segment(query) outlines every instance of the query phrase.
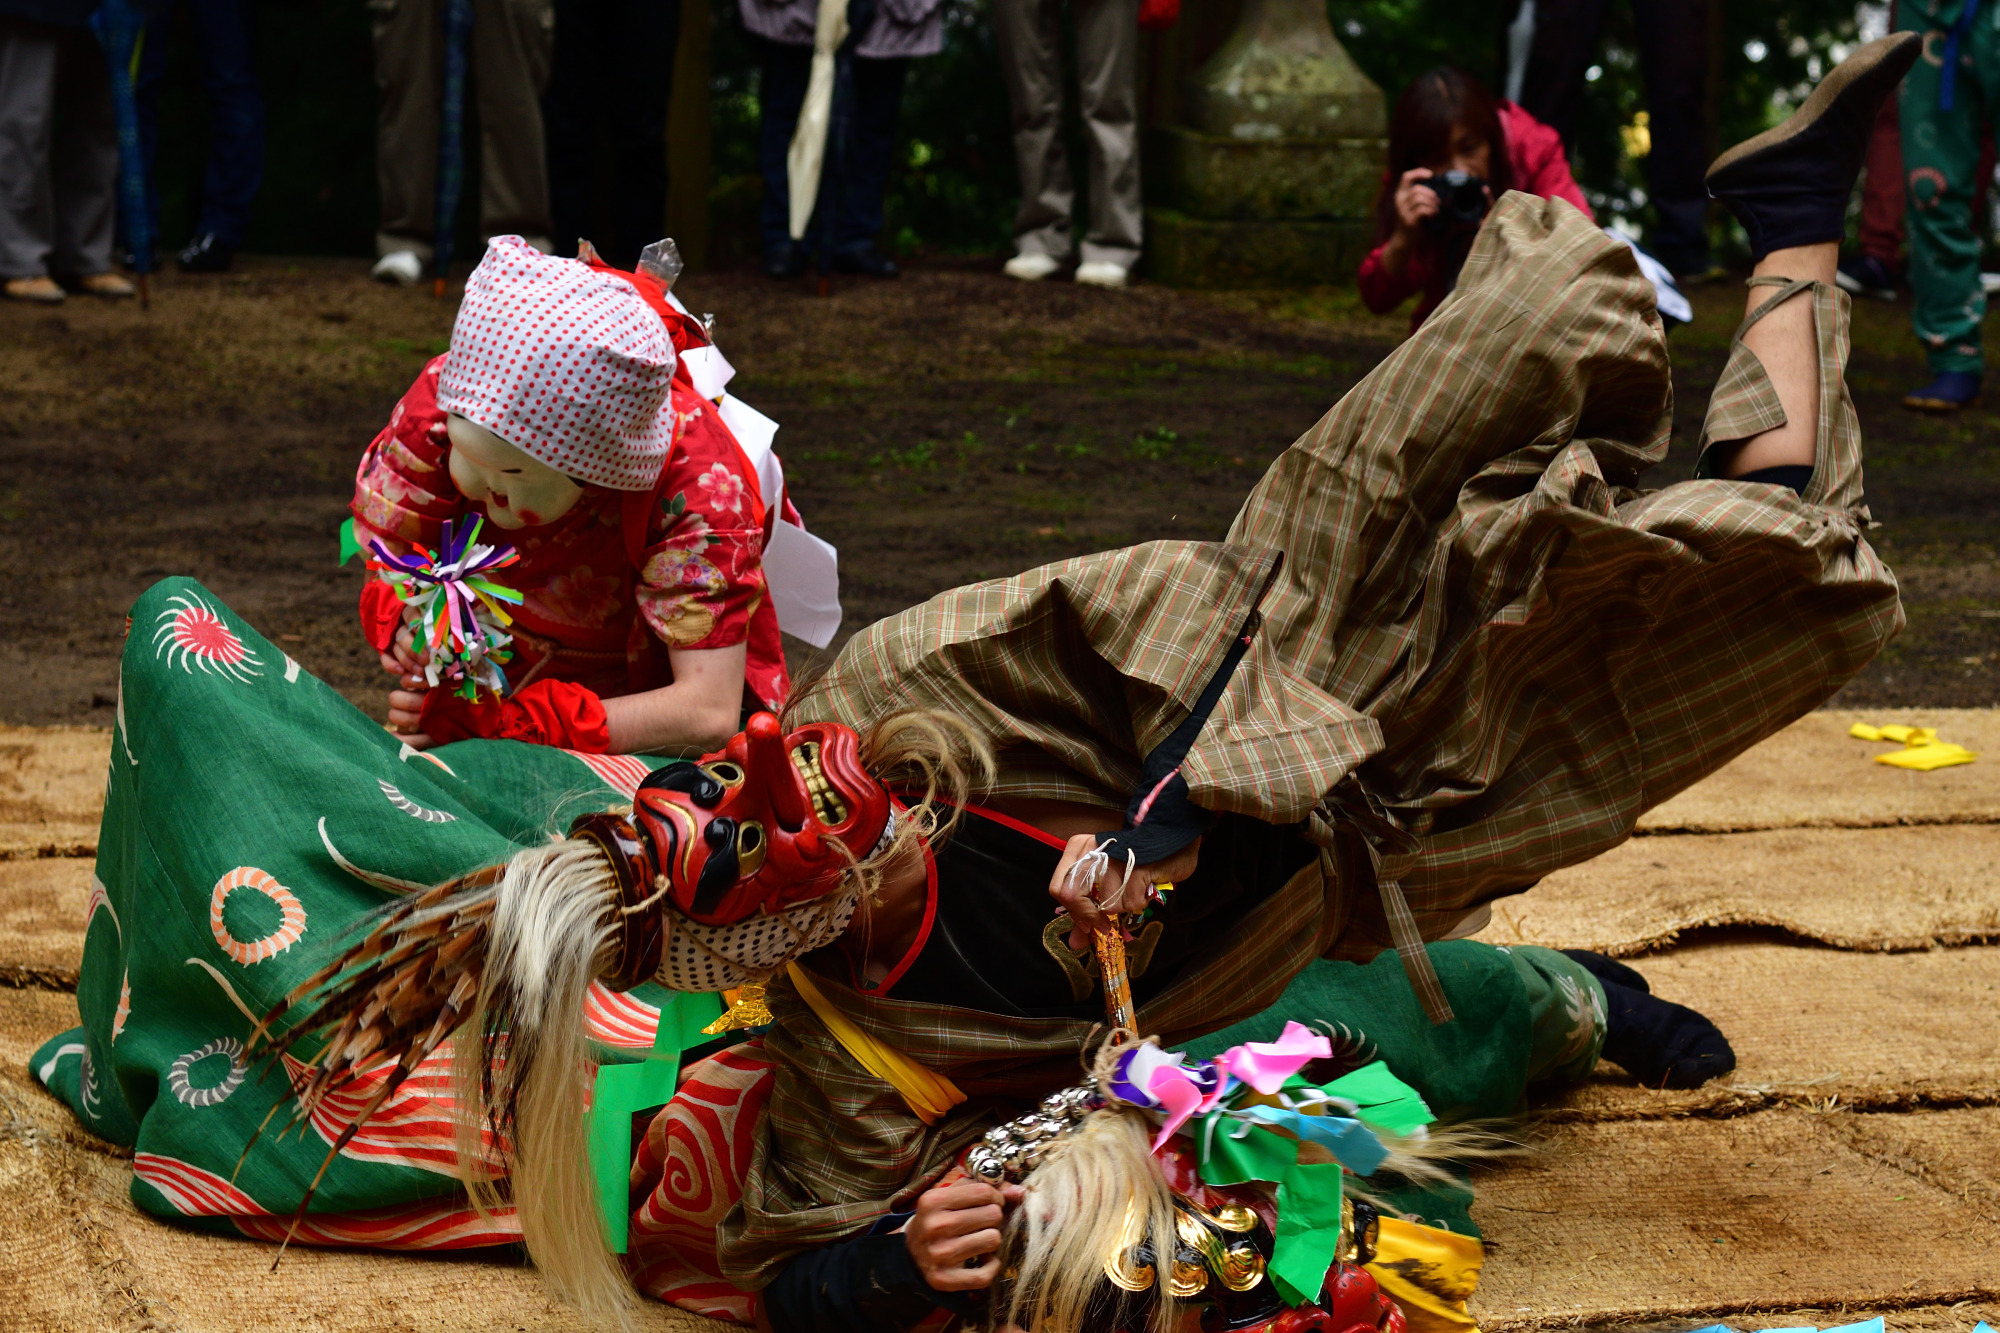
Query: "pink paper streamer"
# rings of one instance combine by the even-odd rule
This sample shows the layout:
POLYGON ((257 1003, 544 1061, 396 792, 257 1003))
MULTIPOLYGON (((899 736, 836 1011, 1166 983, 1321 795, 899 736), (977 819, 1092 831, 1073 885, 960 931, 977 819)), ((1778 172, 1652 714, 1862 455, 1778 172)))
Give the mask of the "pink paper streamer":
POLYGON ((1164 1145, 1196 1111, 1203 1100, 1198 1086, 1182 1067, 1172 1066, 1156 1069, 1148 1090, 1159 1100, 1166 1113, 1164 1124, 1154 1140, 1153 1150, 1156 1154, 1164 1145))
POLYGON ((1312 1060, 1329 1056, 1331 1052, 1329 1039, 1294 1021, 1289 1021, 1276 1042, 1265 1043, 1251 1042, 1230 1048, 1216 1057, 1215 1064, 1264 1095, 1275 1094, 1287 1079, 1312 1060))

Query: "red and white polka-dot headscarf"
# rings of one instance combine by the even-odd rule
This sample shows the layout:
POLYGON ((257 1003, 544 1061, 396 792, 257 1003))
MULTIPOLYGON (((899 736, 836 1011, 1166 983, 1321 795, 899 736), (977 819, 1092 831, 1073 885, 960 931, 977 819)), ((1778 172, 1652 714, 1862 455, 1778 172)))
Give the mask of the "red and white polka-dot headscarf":
POLYGON ((656 485, 672 441, 673 419, 669 395, 676 364, 673 345, 663 324, 629 283, 592 269, 582 261, 545 256, 516 235, 495 237, 468 281, 439 383, 438 406, 486 428, 532 457, 580 481, 624 491, 646 491, 656 485))

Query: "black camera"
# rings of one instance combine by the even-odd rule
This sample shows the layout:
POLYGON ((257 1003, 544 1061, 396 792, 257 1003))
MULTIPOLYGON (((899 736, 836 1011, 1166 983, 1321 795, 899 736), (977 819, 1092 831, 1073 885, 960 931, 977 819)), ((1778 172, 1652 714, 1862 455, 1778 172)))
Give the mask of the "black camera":
POLYGON ((1439 211, 1424 220, 1426 228, 1436 231, 1449 232, 1476 225, 1482 221, 1487 211, 1486 182, 1481 176, 1454 168, 1417 183, 1429 188, 1439 199, 1439 211))

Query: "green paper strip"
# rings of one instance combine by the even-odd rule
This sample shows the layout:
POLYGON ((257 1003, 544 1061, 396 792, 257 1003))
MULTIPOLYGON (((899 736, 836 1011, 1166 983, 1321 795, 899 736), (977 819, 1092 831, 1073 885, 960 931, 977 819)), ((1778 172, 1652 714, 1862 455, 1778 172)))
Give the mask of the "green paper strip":
POLYGON ((1269 1272, 1288 1304, 1295 1305, 1318 1299, 1337 1254, 1341 1227, 1342 1168, 1338 1163, 1297 1164, 1277 1188, 1278 1221, 1269 1272))
POLYGON ((1323 1089, 1328 1095, 1347 1099, 1357 1104, 1356 1118, 1373 1127, 1401 1135, 1409 1135, 1419 1128, 1434 1122, 1436 1118, 1417 1091, 1393 1075, 1385 1064, 1378 1061, 1324 1085, 1323 1089))
POLYGON ((1201 1180, 1211 1185, 1233 1185, 1255 1180, 1277 1183, 1278 1223, 1269 1271, 1289 1305, 1317 1299, 1337 1252, 1341 1221, 1341 1166, 1337 1163, 1300 1165, 1297 1141, 1257 1127, 1238 1139, 1229 1132, 1241 1124, 1213 1116, 1202 1128, 1201 1180))
POLYGON ((350 516, 339 528, 339 542, 340 552, 338 565, 343 566, 357 555, 366 555, 355 536, 355 520, 350 516))
POLYGON ((675 1094, 681 1051, 704 1040, 700 1030, 723 1011, 719 997, 709 994, 675 993, 662 1008, 651 1055, 641 1062, 599 1066, 586 1128, 587 1155, 605 1225, 607 1246, 618 1255, 628 1251, 630 1173, 632 1162, 632 1117, 641 1110, 666 1104, 675 1094))
POLYGON ((1212 1112, 1198 1130, 1201 1155, 1198 1174, 1205 1183, 1217 1186, 1235 1185, 1254 1180, 1278 1183, 1287 1179, 1296 1166, 1298 1142, 1261 1128, 1253 1128, 1239 1139, 1231 1133, 1242 1125, 1212 1112))

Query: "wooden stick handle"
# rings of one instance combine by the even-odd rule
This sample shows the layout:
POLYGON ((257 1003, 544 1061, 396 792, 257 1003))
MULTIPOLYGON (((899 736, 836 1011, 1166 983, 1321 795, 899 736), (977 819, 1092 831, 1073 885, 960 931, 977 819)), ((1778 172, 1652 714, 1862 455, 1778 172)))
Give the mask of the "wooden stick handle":
POLYGON ((1107 1020, 1114 1030, 1135 1030, 1135 1015, 1125 946, 1123 914, 1111 913, 1109 917, 1109 929, 1094 936, 1103 983, 1107 1020))

